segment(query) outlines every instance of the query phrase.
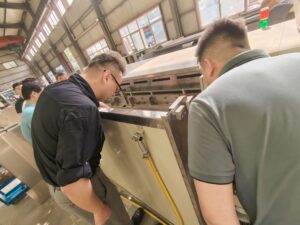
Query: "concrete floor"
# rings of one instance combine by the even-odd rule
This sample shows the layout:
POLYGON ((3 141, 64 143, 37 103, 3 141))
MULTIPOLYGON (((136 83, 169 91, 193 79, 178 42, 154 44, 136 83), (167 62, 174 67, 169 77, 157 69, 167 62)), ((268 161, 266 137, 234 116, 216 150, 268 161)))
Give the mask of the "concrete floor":
POLYGON ((42 205, 39 204, 30 198, 27 196, 15 204, 10 206, 2 205, 0 207, 0 225, 88 225, 83 221, 75 217, 76 216, 69 215, 58 207, 54 201, 50 199, 42 205))
MULTIPOLYGON (((88 225, 86 222, 72 215, 68 214, 59 208, 56 204, 51 198, 42 205, 39 204, 30 198, 31 197, 26 196, 14 205, 6 206, 0 202, 0 225, 88 225)), ((158 223, 146 215, 145 216, 141 224, 142 225, 154 225, 158 223)), ((130 205, 124 204, 130 216, 132 216, 136 208, 130 205)))

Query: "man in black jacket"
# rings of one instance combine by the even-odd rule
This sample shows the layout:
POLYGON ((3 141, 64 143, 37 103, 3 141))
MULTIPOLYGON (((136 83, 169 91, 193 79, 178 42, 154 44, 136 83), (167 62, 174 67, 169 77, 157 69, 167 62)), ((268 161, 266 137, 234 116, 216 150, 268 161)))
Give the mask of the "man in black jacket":
POLYGON ((102 225, 102 224, 127 225, 132 224, 115 187, 103 173, 99 166, 101 155, 100 155, 104 140, 101 117, 98 110, 99 102, 104 100, 113 96, 117 88, 122 81, 122 76, 125 71, 126 62, 117 52, 104 53, 92 59, 87 68, 81 75, 77 74, 71 76, 68 80, 51 85, 45 88, 38 101, 35 110, 32 121, 32 138, 35 158, 38 167, 44 179, 50 186, 50 193, 54 198, 63 208, 72 213, 79 215, 91 224, 102 225))

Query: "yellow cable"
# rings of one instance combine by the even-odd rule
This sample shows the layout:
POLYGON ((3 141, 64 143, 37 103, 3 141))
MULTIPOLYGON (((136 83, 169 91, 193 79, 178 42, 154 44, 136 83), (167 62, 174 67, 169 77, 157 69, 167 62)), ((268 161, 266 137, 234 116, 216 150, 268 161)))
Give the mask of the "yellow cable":
POLYGON ((145 209, 141 206, 135 202, 122 195, 121 194, 121 198, 129 202, 133 205, 138 208, 143 208, 143 209, 145 212, 146 213, 155 220, 159 222, 163 225, 167 225, 166 223, 161 220, 149 211, 146 209, 145 209))
POLYGON ((151 157, 147 158, 145 158, 145 159, 151 170, 153 174, 157 180, 159 184, 162 189, 162 190, 167 198, 168 202, 169 202, 172 209, 175 214, 177 219, 179 223, 179 225, 183 225, 184 223, 179 211, 175 203, 167 189, 167 188, 162 179, 151 157))

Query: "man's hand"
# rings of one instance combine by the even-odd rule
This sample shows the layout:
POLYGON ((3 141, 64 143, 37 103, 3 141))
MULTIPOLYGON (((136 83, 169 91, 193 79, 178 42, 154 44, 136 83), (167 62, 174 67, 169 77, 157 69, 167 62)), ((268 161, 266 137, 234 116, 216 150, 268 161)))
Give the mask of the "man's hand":
POLYGON ((100 107, 100 108, 104 108, 109 109, 110 107, 110 106, 100 101, 99 103, 100 107))
POLYGON ((101 209, 94 213, 94 215, 95 225, 104 225, 108 220, 111 216, 112 212, 110 208, 107 205, 103 204, 103 207, 102 205, 101 209))

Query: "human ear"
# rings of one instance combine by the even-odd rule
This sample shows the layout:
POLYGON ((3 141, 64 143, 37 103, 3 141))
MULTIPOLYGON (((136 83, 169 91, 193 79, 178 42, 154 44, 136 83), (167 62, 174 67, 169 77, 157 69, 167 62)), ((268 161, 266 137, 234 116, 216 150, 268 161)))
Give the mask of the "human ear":
POLYGON ((202 65, 202 69, 203 73, 206 77, 211 78, 212 75, 213 77, 214 66, 213 62, 209 59, 204 59, 201 64, 202 65))
POLYGON ((107 70, 104 70, 102 76, 101 77, 104 83, 107 83, 109 79, 109 74, 107 70))

